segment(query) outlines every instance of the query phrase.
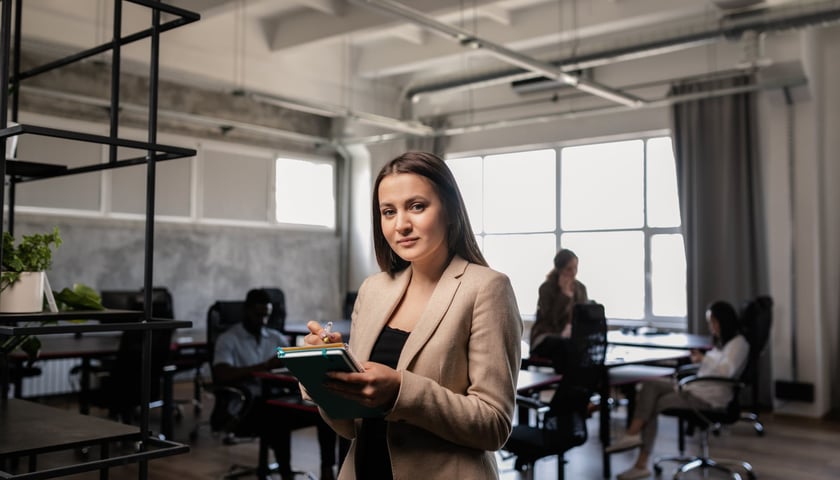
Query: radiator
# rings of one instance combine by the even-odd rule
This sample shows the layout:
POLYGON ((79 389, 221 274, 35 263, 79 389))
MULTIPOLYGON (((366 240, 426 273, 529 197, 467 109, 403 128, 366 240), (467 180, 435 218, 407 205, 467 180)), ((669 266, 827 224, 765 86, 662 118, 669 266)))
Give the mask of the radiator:
POLYGON ((70 393, 78 390, 78 374, 71 377, 70 372, 71 368, 81 363, 79 359, 58 359, 54 360, 40 360, 35 363, 42 371, 42 375, 31 377, 27 377, 23 379, 22 390, 24 397, 31 397, 55 395, 70 393))

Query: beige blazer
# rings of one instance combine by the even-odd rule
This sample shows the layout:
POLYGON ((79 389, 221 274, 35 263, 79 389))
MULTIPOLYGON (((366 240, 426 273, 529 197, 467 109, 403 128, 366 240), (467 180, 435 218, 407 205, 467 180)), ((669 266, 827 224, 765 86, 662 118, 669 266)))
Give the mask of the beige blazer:
MULTIPOLYGON (((505 275, 455 256, 446 268, 433 293, 426 309, 408 338, 396 367, 402 374, 402 382, 394 407, 385 417, 388 422, 387 439, 394 479, 486 479, 499 478, 494 453, 504 444, 510 434, 515 403, 515 390, 520 364, 522 324, 511 284, 505 275)), ((384 272, 368 277, 360 288, 352 316, 350 343, 354 355, 361 361, 367 361, 376 340, 406 291, 412 272, 410 267, 392 278, 384 272)), ((325 416, 325 420, 342 436, 354 438, 362 420, 332 420, 325 416)), ((340 471, 339 479, 355 479, 355 440, 340 471)))

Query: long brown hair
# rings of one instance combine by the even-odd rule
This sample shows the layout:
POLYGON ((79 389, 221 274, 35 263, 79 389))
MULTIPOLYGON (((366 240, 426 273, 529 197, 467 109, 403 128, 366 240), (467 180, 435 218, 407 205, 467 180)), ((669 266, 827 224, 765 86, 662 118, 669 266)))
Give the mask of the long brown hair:
POLYGON ((373 242, 378 265, 382 271, 392 275, 408 267, 409 262, 398 256, 391 248, 382 231, 378 190, 381 182, 388 175, 402 173, 410 173, 419 175, 429 180, 442 203, 448 225, 446 237, 448 250, 450 257, 456 254, 470 262, 486 266, 487 263, 478 247, 469 220, 465 205, 452 172, 441 158, 429 152, 408 151, 388 162, 380 171, 373 186, 372 207, 373 242))

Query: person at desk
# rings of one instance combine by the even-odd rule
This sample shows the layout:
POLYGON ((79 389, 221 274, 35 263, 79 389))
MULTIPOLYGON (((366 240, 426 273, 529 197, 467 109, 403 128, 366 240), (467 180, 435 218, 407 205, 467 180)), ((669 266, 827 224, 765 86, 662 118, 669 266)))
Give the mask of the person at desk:
MULTIPOLYGON (((273 451, 283 480, 292 480, 291 457, 291 431, 309 424, 310 419, 278 415, 263 403, 261 382, 252 374, 256 372, 267 371, 283 367, 276 355, 276 347, 289 345, 286 338, 278 331, 265 326, 271 313, 272 305, 270 297, 266 291, 261 289, 252 289, 247 294, 244 307, 245 313, 243 320, 222 333, 217 339, 214 352, 213 378, 215 383, 248 389, 253 397, 252 407, 243 415, 237 430, 263 436, 273 451)), ((336 434, 320 418, 317 424, 319 444, 321 449, 321 480, 334 478, 332 468, 335 463, 336 434)))
MULTIPOLYGON (((326 386, 344 398, 384 410, 382 417, 346 420, 325 419, 341 435, 353 441, 339 474, 340 479, 430 478, 435 479, 480 479, 499 478, 494 452, 504 445, 511 431, 519 366, 522 325, 511 284, 505 275, 489 269, 477 245, 460 192, 451 171, 439 157, 425 152, 406 152, 385 165, 376 178, 372 197, 375 255, 382 271, 363 281, 351 317, 350 347, 365 369, 363 373, 331 373, 326 386)), ((341 341, 340 333, 325 334, 318 322, 310 322, 305 342, 310 345, 341 341)))
MULTIPOLYGON (((724 385, 701 382, 678 390, 672 379, 657 379, 642 383, 637 396, 637 404, 631 423, 624 436, 608 448, 608 452, 624 450, 641 446, 636 462, 630 469, 617 476, 617 480, 630 480, 648 478, 651 474, 647 466, 657 432, 657 419, 659 412, 671 408, 696 408, 701 409, 724 408, 731 399, 733 391, 724 385)), ((745 368, 749 351, 749 346, 744 336, 740 334, 740 323, 736 311, 732 305, 722 300, 710 305, 706 313, 708 324, 716 346, 708 352, 693 350, 691 356, 693 363, 699 363, 698 377, 713 376, 735 378, 745 368)))
POLYGON ((554 257, 554 267, 539 288, 538 303, 535 322, 530 331, 530 355, 551 359, 556 371, 562 373, 569 353, 568 340, 571 336, 572 318, 574 305, 588 302, 586 286, 576 279, 579 259, 570 249, 561 249, 554 257))

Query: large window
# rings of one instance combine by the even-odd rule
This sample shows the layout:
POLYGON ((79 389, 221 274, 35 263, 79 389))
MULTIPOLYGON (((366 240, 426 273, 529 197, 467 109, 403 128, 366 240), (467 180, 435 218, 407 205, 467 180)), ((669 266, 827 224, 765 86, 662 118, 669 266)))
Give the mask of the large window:
POLYGON ((608 318, 614 323, 684 327, 686 310, 685 260, 676 186, 676 177, 670 137, 651 138, 447 160, 461 188, 479 244, 492 267, 507 274, 511 279, 524 318, 532 318, 536 308, 538 287, 552 267, 553 256, 559 248, 570 248, 580 257, 578 278, 586 285, 591 298, 605 305, 608 318))

